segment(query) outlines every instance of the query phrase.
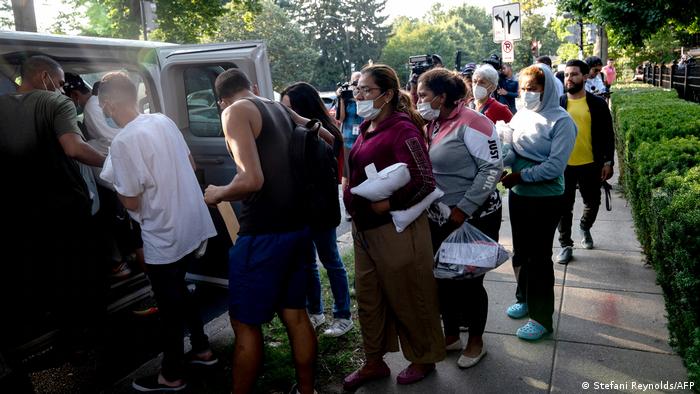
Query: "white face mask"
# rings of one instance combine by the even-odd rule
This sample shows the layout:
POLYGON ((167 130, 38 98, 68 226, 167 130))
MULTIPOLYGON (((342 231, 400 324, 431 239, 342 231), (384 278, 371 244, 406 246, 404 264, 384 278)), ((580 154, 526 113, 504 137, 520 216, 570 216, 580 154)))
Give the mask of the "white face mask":
POLYGON ((473 94, 475 99, 479 101, 480 101, 488 97, 488 90, 480 85, 474 84, 473 87, 473 94))
POLYGON ((378 116, 385 103, 379 108, 374 108, 374 101, 382 96, 386 93, 382 93, 381 95, 374 99, 362 100, 357 100, 356 104, 357 108, 357 115, 361 117, 366 120, 372 120, 378 116))
POLYGON ((61 90, 57 87, 53 81, 53 80, 49 75, 49 80, 53 88, 53 90, 49 90, 47 85, 45 81, 42 78, 42 82, 46 91, 50 91, 59 95, 63 94, 62 93, 61 90))
POLYGON ((521 93, 521 98, 517 100, 516 104, 517 104, 518 109, 526 109, 536 111, 540 105, 541 101, 541 94, 543 93, 537 92, 528 92, 530 91, 521 93))
POLYGON ((431 105, 432 102, 436 97, 429 102, 418 103, 417 109, 422 118, 428 121, 434 120, 439 117, 440 113, 440 109, 433 109, 431 105))

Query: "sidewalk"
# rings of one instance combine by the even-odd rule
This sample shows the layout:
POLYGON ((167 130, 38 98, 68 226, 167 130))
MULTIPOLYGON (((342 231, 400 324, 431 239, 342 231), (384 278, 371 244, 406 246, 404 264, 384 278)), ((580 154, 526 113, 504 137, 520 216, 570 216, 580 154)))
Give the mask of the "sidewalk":
MULTIPOLYGON (((395 375, 409 363, 398 352, 385 357, 392 370, 392 378, 370 384, 360 389, 357 393, 503 393, 553 392, 566 393, 594 392, 595 383, 629 383, 612 391, 641 392, 633 387, 633 382, 648 384, 664 381, 687 381, 687 373, 679 356, 675 355, 669 345, 662 291, 655 283, 655 273, 651 267, 645 266, 639 243, 635 237, 630 209, 618 190, 614 177, 613 209, 610 213, 602 207, 592 231, 596 249, 590 250, 575 247, 573 260, 566 266, 555 263, 555 301, 554 332, 551 337, 536 343, 529 343, 517 338, 514 332, 526 321, 509 319, 504 310, 513 302, 516 285, 510 262, 485 276, 485 284, 489 297, 489 313, 484 340, 488 353, 478 365, 468 370, 461 370, 455 365, 460 352, 450 352, 446 360, 438 364, 437 372, 422 382, 408 387, 395 385, 395 375), (590 385, 588 391, 582 388, 585 382, 590 385)), ((512 239, 506 197, 499 241, 512 251, 512 239)), ((574 235, 578 237, 576 229, 583 205, 578 195, 574 215, 574 235)), ((560 252, 556 233, 553 259, 560 252)), ((461 338, 466 343, 467 333, 461 338)))
MULTIPOLYGON (((615 186, 612 213, 602 207, 592 231, 596 247, 593 251, 575 248, 574 259, 567 267, 555 263, 555 300, 554 333, 547 339, 532 344, 518 339, 514 333, 525 321, 508 319, 504 310, 514 301, 515 281, 510 263, 506 263, 497 270, 486 275, 485 282, 489 297, 489 313, 484 340, 489 353, 476 367, 462 371, 455 365, 460 352, 451 352, 445 361, 438 364, 436 372, 423 381, 411 386, 398 386, 395 382, 396 374, 408 364, 400 353, 387 354, 386 359, 392 370, 392 377, 367 384, 356 393, 513 393, 546 392, 572 393, 604 391, 602 384, 617 384, 621 386, 607 386, 607 390, 621 392, 642 392, 641 384, 673 383, 687 381, 687 372, 680 359, 669 346, 662 290, 655 283, 655 271, 645 265, 639 244, 635 237, 630 209, 619 193, 614 177, 615 186)), ((207 325, 214 348, 226 347, 233 340, 226 313, 207 325)), ((512 250, 512 240, 506 198, 500 242, 512 250)), ((134 374, 140 376, 156 371, 161 360, 155 358, 134 374)), ((132 375, 120 382, 108 392, 129 392, 132 375)), ((230 385, 230 369, 219 373, 211 380, 230 385)), ((682 390, 657 389, 647 386, 646 392, 691 392, 682 390)), ((580 217, 582 204, 578 195, 574 218, 580 217)), ((217 385, 210 392, 224 392, 228 390, 217 385)), ((342 237, 342 246, 347 247, 348 235, 342 237)), ((555 247, 553 259, 560 250, 555 247)))

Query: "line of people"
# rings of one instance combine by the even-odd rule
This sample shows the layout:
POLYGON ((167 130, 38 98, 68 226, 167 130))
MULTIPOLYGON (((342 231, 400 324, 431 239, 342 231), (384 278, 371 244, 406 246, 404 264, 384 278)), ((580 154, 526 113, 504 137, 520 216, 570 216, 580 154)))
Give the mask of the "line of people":
MULTIPOLYGON (((487 354, 483 336, 488 314, 488 296, 481 276, 468 280, 433 279, 434 256, 444 238, 467 222, 498 242, 502 211, 498 182, 507 187, 513 239, 513 265, 518 284, 514 304, 505 311, 511 318, 530 318, 515 334, 525 340, 537 340, 553 331, 554 277, 551 256, 555 229, 558 225, 563 249, 557 261, 568 264, 572 257, 571 225, 575 190, 578 184, 586 206, 581 223, 584 248, 594 247, 590 232, 600 203, 600 182, 612 176, 614 145, 610 115, 602 100, 582 90, 589 70, 585 62, 569 61, 565 73, 566 94, 558 95, 556 78, 549 67, 538 63, 519 71, 517 113, 491 96, 513 97, 503 88, 502 74, 488 64, 471 67, 469 85, 463 75, 437 67, 416 78, 416 103, 401 87, 396 71, 385 65, 369 65, 353 76, 353 110, 344 105, 342 133, 330 119, 316 90, 306 83, 297 83, 284 90, 281 104, 256 96, 248 76, 234 67, 218 75, 215 86, 226 144, 238 172, 228 185, 208 185, 203 195, 194 173, 194 162, 179 128, 163 114, 140 114, 136 88, 128 75, 117 71, 102 77, 98 101, 105 123, 112 122, 121 129, 113 137, 106 157, 85 143, 75 121, 75 107, 63 95, 36 91, 57 89, 64 85, 61 66, 45 57, 23 66, 23 87, 17 94, 4 98, 3 110, 54 115, 34 129, 59 137, 30 140, 15 149, 28 164, 36 151, 26 147, 38 143, 63 147, 54 156, 74 181, 55 186, 75 189, 85 215, 90 215, 90 193, 70 157, 101 168, 99 179, 114 188, 119 202, 140 226, 144 260, 163 323, 164 357, 160 373, 133 381, 137 391, 185 389, 186 363, 212 365, 217 362, 184 279, 187 263, 196 257, 205 241, 216 233, 206 205, 214 206, 223 201, 241 201, 239 237, 229 256, 229 312, 235 336, 232 392, 250 393, 262 365, 262 326, 278 314, 287 329, 297 374, 296 391, 313 394, 317 345, 315 329, 324 319, 316 252, 327 271, 334 298, 333 319, 325 334, 338 337, 353 328, 347 273, 337 250, 335 228, 309 229, 302 209, 300 185, 295 184, 290 153, 291 128, 317 118, 323 123, 318 135, 331 146, 338 161, 337 179, 342 181, 345 206, 351 216, 355 256, 355 293, 366 363, 344 379, 344 387, 351 391, 371 380, 389 376, 390 371, 383 358, 386 353, 401 350, 410 364, 397 375, 398 384, 412 384, 425 378, 451 349, 462 351, 457 363, 463 369, 474 366, 487 354), (379 170, 396 163, 406 163, 411 180, 385 200, 372 202, 349 191, 367 179, 366 166, 373 165, 379 170), (424 212, 403 231, 397 231, 390 213, 414 207, 438 187, 445 194, 435 202, 449 206, 447 217, 437 218, 424 212), (185 355, 182 341, 185 326, 190 330, 193 351, 185 355), (469 327, 467 344, 460 342, 461 326, 469 327), (348 146, 345 136, 356 139, 348 146)), ((69 85, 77 103, 87 106, 95 100, 78 85, 69 85)), ((24 178, 20 184, 32 190, 31 182, 24 178)))

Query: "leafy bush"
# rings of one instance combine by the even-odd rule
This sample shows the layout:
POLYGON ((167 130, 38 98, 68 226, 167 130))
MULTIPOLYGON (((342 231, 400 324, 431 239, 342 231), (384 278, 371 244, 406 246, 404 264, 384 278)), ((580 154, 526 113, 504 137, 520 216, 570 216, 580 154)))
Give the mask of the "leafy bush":
POLYGON ((684 359, 691 380, 695 382, 696 390, 700 379, 700 259, 700 141, 700 105, 678 99, 675 92, 639 85, 626 85, 616 91, 612 98, 617 143, 625 193, 631 204, 637 233, 648 260, 657 272, 657 281, 663 290, 668 316, 671 344, 684 359))

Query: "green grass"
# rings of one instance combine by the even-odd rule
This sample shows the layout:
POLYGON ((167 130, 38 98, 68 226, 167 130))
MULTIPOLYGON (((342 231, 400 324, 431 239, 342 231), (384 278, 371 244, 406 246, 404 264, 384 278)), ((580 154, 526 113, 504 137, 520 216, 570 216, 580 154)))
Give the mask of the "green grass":
MULTIPOLYGON (((317 390, 321 392, 339 392, 342 384, 342 379, 347 374, 358 368, 363 363, 363 355, 359 325, 357 318, 357 306, 353 291, 351 291, 351 309, 355 326, 351 331, 339 338, 332 338, 320 335, 318 337, 317 390)), ((288 392, 295 379, 295 372, 292 360, 291 349, 284 326, 277 316, 271 323, 263 326, 264 342, 264 364, 256 385, 256 392, 263 393, 273 393, 288 392)), ((334 303, 327 275, 325 269, 319 267, 322 286, 322 294, 327 322, 332 321, 332 308, 334 303)), ((351 250, 342 256, 346 268, 351 289, 354 287, 354 252, 351 250)), ((319 330, 325 329, 323 325, 319 330)))

